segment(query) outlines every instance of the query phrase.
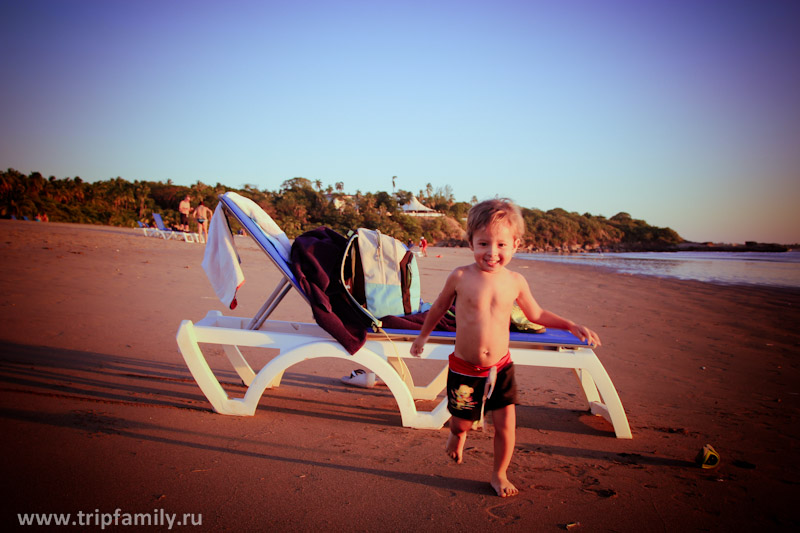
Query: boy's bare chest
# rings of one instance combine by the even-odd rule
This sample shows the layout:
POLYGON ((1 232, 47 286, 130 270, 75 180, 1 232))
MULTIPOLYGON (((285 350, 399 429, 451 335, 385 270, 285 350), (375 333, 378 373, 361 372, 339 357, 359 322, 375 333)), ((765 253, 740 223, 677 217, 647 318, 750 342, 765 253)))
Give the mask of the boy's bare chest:
POLYGON ((499 284, 490 285, 470 284, 467 282, 457 289, 457 294, 456 303, 457 307, 464 311, 470 309, 476 314, 491 313, 508 310, 509 313, 515 299, 513 292, 510 287, 499 284))

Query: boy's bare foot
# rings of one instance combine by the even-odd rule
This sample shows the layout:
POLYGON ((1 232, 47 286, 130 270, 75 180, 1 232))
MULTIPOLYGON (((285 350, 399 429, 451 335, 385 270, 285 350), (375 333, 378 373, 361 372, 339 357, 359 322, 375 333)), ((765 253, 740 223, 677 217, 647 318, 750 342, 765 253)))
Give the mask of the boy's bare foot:
POLYGON ((517 488, 504 476, 501 477, 493 474, 491 485, 494 489, 499 497, 504 497, 513 496, 519 493, 517 488))
POLYGON ((454 460, 457 464, 461 464, 463 459, 463 450, 466 437, 466 433, 464 433, 460 436, 454 434, 450 432, 447 442, 446 451, 449 457, 454 460))

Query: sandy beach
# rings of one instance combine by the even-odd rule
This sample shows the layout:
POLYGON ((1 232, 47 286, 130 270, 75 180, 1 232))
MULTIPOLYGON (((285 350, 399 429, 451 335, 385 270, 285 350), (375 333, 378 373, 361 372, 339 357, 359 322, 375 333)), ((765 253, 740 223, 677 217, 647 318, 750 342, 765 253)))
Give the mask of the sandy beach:
MULTIPOLYGON (((385 388, 359 389, 346 386, 339 379, 355 367, 339 360, 317 360, 290 368, 280 388, 267 390, 254 417, 216 415, 190 375, 176 346, 175 335, 182 319, 199 320, 212 308, 236 316, 252 316, 277 283, 277 271, 247 238, 237 238, 246 279, 236 311, 224 310, 201 269, 203 245, 145 237, 138 229, 0 220, 0 422, 2 426, 2 523, 17 528, 19 513, 85 513, 169 513, 202 515, 202 526, 174 526, 172 530, 389 531, 457 531, 502 529, 510 531, 699 531, 796 530, 800 521, 793 508, 800 495, 800 470, 797 459, 800 416, 800 291, 727 286, 617 274, 589 267, 514 260, 510 267, 526 275, 541 305, 598 331, 604 344, 597 352, 618 390, 633 432, 633 440, 616 439, 609 423, 586 412, 587 406, 571 370, 518 367, 522 406, 518 407, 517 447, 508 475, 522 492, 514 498, 497 498, 488 483, 492 462, 491 431, 470 433, 463 465, 455 465, 443 453, 447 430, 403 429, 394 399, 385 388), (722 457, 720 467, 705 471, 694 464, 695 455, 706 444, 712 444, 722 457)), ((430 247, 429 257, 420 259, 424 298, 432 302, 451 268, 472 261, 469 250, 430 247)), ((301 297, 291 293, 272 315, 274 319, 313 321, 301 297)), ((245 389, 221 352, 208 359, 231 395, 241 395, 245 389)), ((168 530, 164 524, 146 530, 168 530)), ((99 530, 99 525, 74 529, 99 530)))

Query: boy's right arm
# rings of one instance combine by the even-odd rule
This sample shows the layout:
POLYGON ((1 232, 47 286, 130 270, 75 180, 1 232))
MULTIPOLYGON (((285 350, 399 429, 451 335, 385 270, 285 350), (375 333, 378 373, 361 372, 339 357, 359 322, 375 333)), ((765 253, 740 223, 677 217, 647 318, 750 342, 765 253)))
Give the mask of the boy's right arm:
POLYGON ((420 332, 411 345, 410 352, 413 356, 418 357, 422 354, 424 346, 430 334, 444 315, 449 310, 453 303, 456 294, 455 289, 458 269, 450 273, 440 294, 429 310, 420 332))

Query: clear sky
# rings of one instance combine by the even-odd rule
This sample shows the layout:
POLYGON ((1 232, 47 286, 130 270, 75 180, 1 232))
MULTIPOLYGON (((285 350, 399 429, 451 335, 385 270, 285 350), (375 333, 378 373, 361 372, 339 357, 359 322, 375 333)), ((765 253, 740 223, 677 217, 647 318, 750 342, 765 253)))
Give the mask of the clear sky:
POLYGON ((277 190, 284 180, 299 176, 329 184, 343 181, 346 192, 391 191, 393 175, 400 190, 450 186, 458 201, 507 195, 525 207, 574 211, 610 217, 622 210, 657 226, 669 226, 689 240, 800 242, 800 2, 789 0, 400 0, 326 1, 0 0, 0 167, 61 178, 159 180, 188 185, 199 182, 277 190))

